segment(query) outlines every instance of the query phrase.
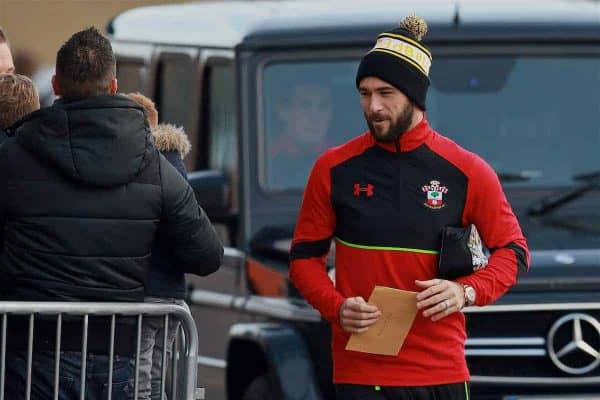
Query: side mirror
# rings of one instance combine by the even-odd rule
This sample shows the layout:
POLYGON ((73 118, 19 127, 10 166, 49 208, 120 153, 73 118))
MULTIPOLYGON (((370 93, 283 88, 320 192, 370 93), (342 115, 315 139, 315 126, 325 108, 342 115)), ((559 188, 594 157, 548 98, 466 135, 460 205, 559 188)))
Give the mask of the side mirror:
POLYGON ((232 210, 232 188, 228 176, 223 172, 219 170, 204 170, 188 173, 188 179, 199 204, 204 210, 213 224, 223 224, 227 230, 228 240, 232 246, 236 246, 236 241, 238 230, 238 222, 237 213, 232 210))
POLYGON ((216 170, 204 170, 188 173, 188 180, 195 194, 197 200, 200 205, 205 211, 211 220, 216 221, 225 218, 231 217, 231 186, 227 177, 222 171, 216 170))

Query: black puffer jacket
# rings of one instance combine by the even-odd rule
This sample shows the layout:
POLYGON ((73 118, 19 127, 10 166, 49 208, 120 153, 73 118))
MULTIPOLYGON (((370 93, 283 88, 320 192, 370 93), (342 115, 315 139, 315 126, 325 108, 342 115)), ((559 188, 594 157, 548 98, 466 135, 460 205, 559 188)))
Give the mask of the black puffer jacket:
POLYGON ((57 102, 51 107, 35 112, 20 122, 13 137, 6 140, 0 150, 0 220, 4 233, 0 267, 3 298, 12 300, 142 301, 144 293, 143 283, 149 264, 152 245, 159 226, 171 255, 183 271, 203 275, 214 272, 220 265, 223 249, 211 224, 198 207, 193 192, 185 180, 154 147, 142 107, 124 96, 104 95, 79 101, 66 103, 57 102))

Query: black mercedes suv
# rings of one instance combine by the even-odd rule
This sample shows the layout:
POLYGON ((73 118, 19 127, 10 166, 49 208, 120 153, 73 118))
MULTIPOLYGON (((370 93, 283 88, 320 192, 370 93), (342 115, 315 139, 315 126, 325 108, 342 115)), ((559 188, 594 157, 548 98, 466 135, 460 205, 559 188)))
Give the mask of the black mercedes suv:
POLYGON ((600 395, 600 45, 600 3, 592 0, 505 1, 325 1, 259 1, 205 2, 143 8, 123 13, 107 26, 118 58, 118 78, 121 91, 140 91, 155 98, 162 120, 184 126, 195 148, 186 161, 195 193, 227 243, 227 267, 207 279, 191 278, 190 301, 200 332, 199 380, 207 389, 207 399, 333 399, 328 325, 300 297, 287 278, 287 253, 306 179, 322 143, 336 146, 366 130, 354 82, 358 60, 372 45, 379 32, 395 26, 402 17, 413 12, 428 20, 430 31, 424 40, 434 55, 426 117, 435 129, 485 158, 497 172, 527 238, 532 255, 530 272, 494 306, 466 309, 468 336, 466 344, 473 399, 590 399, 600 395), (312 141, 315 152, 297 151, 297 157, 280 157, 281 149, 294 153, 298 140, 312 141))

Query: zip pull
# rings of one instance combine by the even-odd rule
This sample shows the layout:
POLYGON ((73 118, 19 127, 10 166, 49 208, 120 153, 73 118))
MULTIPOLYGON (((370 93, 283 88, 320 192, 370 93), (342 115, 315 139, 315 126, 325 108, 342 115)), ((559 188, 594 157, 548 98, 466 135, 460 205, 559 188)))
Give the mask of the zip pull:
POLYGON ((401 153, 400 145, 399 141, 401 140, 398 138, 399 139, 394 142, 398 158, 399 156, 400 158, 400 151, 401 153))

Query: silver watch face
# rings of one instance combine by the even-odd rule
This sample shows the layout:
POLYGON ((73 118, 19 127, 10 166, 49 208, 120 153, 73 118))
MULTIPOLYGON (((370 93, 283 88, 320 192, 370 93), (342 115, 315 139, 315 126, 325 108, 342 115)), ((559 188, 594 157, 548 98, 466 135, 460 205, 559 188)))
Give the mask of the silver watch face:
POLYGON ((465 286, 465 296, 467 304, 471 305, 472 304, 475 302, 475 291, 473 287, 469 286, 465 286))

